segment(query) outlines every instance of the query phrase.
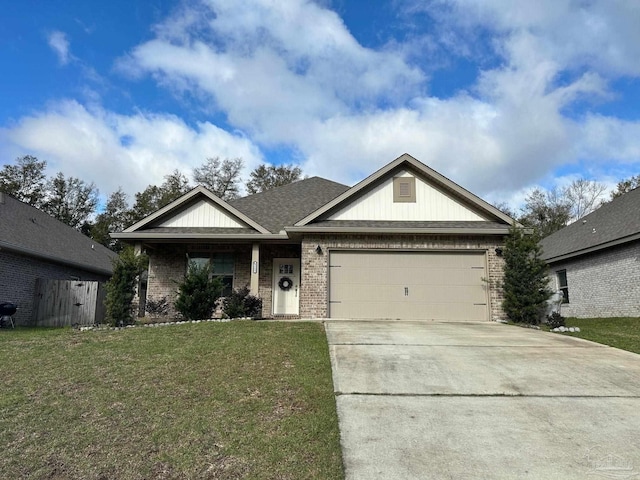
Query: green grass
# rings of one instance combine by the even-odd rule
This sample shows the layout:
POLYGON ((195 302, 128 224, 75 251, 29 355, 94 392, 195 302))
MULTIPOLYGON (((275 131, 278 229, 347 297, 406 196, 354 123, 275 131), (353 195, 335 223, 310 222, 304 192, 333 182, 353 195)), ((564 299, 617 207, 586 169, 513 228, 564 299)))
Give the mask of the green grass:
POLYGON ((306 323, 229 322, 108 331, 78 332, 67 329, 21 329, 0 331, 0 364, 2 368, 2 389, 0 393, 0 470, 3 478, 64 479, 303 479, 343 479, 342 461, 328 350, 322 324, 306 323))
POLYGON ((585 319, 567 318, 565 322, 567 326, 579 327, 581 331, 578 333, 569 333, 569 335, 575 336, 603 344, 640 354, 640 318, 597 318, 585 319))

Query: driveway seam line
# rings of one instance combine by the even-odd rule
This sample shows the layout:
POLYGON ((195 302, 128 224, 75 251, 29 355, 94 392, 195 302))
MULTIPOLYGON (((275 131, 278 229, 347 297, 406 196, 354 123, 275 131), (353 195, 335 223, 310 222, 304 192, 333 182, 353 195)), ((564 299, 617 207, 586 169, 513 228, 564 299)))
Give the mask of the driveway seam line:
MULTIPOLYGON (((523 347, 551 349, 560 349, 564 350, 569 349, 581 349, 590 348, 586 346, 568 346, 564 345, 560 346, 545 346, 525 344, 511 345, 477 345, 455 344, 426 344, 404 343, 332 343, 331 346, 405 346, 428 347, 456 347, 479 348, 512 348, 523 347)), ((597 345, 591 348, 606 348, 608 345, 597 345)))
POLYGON ((395 397, 458 397, 471 398, 475 397, 482 398, 490 397, 503 398, 517 397, 524 398, 570 398, 574 399, 578 398, 593 399, 597 398, 610 399, 640 398, 640 395, 552 395, 530 394, 511 394, 507 393, 485 394, 448 394, 444 393, 426 394, 404 393, 380 393, 358 392, 351 392, 347 393, 341 392, 334 392, 336 397, 343 396, 372 396, 395 397))

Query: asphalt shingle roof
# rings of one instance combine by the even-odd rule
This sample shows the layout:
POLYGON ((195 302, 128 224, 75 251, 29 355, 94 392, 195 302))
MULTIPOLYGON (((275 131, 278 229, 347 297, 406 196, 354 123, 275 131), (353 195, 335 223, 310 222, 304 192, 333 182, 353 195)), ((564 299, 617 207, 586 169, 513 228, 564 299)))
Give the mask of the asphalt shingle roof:
POLYGON ((640 188, 637 188, 605 204, 590 214, 545 238, 541 242, 543 252, 542 259, 549 260, 567 255, 579 254, 581 251, 605 245, 611 242, 616 242, 640 233, 640 188))
POLYGON ((284 186, 231 201, 228 203, 238 210, 254 220, 273 233, 278 233, 286 226, 291 226, 346 191, 350 188, 345 185, 318 177, 310 177, 284 186))
POLYGON ((0 194, 0 248, 15 249, 27 254, 45 258, 87 269, 94 272, 107 273, 112 273, 112 259, 116 257, 115 253, 72 228, 41 211, 6 194, 0 194))

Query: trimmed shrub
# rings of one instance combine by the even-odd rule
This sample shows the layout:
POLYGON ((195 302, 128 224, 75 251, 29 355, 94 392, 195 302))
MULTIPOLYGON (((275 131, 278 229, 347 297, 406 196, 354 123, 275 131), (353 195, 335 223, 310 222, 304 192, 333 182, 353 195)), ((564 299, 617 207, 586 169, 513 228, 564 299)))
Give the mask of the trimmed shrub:
POLYGON ((105 302, 106 310, 106 322, 113 326, 122 326, 129 325, 134 323, 134 308, 132 302, 135 295, 136 282, 139 275, 147 268, 148 262, 148 258, 143 255, 136 255, 132 247, 126 247, 113 262, 113 274, 110 280, 106 284, 106 298, 105 302))
POLYGON ((261 317, 262 307, 262 299, 250 294, 250 291, 248 287, 244 287, 235 290, 223 300, 223 312, 226 318, 240 318, 244 317, 259 318, 261 317))
POLYGON ((145 310, 150 316, 157 317, 163 317, 168 315, 169 311, 169 303, 166 296, 164 296, 158 299, 147 298, 145 306, 145 310))
POLYGON ((221 295, 223 288, 222 282, 218 279, 211 279, 210 266, 199 266, 195 263, 191 263, 185 276, 184 281, 178 284, 178 295, 175 304, 176 309, 186 320, 199 320, 211 318, 216 302, 221 295))
POLYGON ((564 317, 558 312, 553 312, 553 313, 547 316, 547 324, 550 329, 553 329, 558 327, 565 326, 565 317, 564 317))

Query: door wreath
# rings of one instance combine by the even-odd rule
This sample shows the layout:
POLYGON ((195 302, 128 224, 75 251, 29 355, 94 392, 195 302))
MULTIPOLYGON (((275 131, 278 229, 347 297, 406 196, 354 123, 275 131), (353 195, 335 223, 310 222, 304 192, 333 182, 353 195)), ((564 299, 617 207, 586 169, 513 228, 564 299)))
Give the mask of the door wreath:
POLYGON ((281 290, 286 291, 290 290, 293 285, 293 284, 292 280, 288 277, 282 277, 279 282, 278 285, 281 290))

